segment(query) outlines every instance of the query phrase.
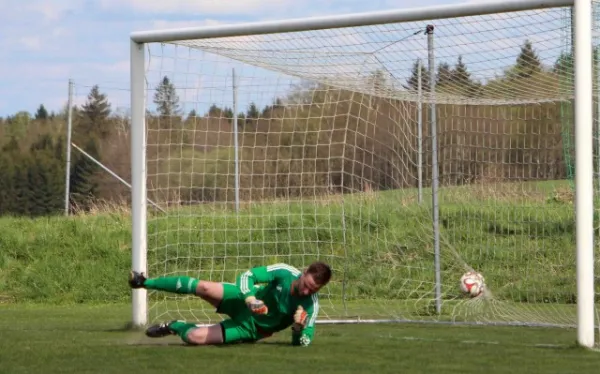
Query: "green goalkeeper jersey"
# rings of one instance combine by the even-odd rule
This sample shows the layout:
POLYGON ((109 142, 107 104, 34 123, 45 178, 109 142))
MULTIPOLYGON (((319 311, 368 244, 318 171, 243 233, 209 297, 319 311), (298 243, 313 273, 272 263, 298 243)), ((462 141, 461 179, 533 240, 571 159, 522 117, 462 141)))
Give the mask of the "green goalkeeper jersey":
POLYGON ((262 300, 268 308, 268 313, 264 315, 258 315, 254 317, 257 328, 268 333, 274 333, 290 327, 294 323, 293 316, 299 305, 303 307, 307 314, 307 323, 302 332, 292 334, 292 345, 308 345, 313 341, 315 324, 319 310, 318 294, 314 294, 307 296, 298 295, 292 283, 300 277, 301 272, 294 267, 286 264, 275 264, 267 266, 256 267, 240 275, 235 282, 245 298, 249 296, 255 296, 258 300, 262 300))

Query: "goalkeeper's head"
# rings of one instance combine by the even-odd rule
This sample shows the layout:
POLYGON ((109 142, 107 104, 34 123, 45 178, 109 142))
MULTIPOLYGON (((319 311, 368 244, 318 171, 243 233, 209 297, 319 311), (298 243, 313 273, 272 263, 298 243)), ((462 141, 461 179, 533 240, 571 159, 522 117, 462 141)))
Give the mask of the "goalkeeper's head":
POLYGON ((313 263, 304 270, 298 281, 297 291, 299 295, 306 296, 316 293, 324 286, 328 283, 332 275, 332 271, 329 265, 323 262, 318 261, 313 263))

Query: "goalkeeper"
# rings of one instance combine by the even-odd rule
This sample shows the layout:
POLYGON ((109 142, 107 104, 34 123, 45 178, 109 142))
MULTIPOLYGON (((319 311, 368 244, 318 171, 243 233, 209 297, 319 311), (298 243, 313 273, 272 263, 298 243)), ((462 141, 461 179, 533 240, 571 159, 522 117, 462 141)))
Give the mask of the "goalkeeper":
POLYGON ((182 321, 171 321, 151 326, 145 331, 148 337, 161 337, 169 335, 177 335, 185 342, 192 345, 212 345, 259 341, 291 326, 292 335, 291 344, 297 346, 308 346, 313 340, 315 324, 319 310, 318 291, 329 282, 332 274, 330 266, 322 262, 314 262, 302 272, 292 266, 283 263, 252 268, 237 277, 236 284, 207 281, 185 276, 146 278, 143 273, 132 272, 128 281, 132 288, 142 288, 182 294, 195 294, 215 307, 217 313, 226 315, 230 318, 212 326, 202 326, 182 321))

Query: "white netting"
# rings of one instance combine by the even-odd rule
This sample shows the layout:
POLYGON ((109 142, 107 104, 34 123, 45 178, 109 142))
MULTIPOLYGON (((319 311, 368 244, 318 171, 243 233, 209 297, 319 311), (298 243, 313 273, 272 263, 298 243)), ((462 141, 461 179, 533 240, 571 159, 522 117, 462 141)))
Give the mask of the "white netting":
MULTIPOLYGON (((289 33, 195 40, 148 45, 148 195, 169 213, 150 212, 148 233, 149 276, 185 274, 208 280, 232 282, 242 272, 254 266, 283 262, 302 268, 317 258, 331 263, 335 272, 333 283, 322 292, 322 319, 371 318, 425 320, 456 320, 542 324, 574 324, 576 294, 572 180, 573 87, 570 10, 564 8, 441 20, 289 33), (432 107, 436 118, 439 165, 441 315, 435 312, 435 270, 431 197, 432 151, 430 124, 432 107), (457 284, 462 273, 472 268, 484 273, 490 290, 485 299, 469 300, 461 295, 457 284), (436 80, 435 94, 430 91, 427 24, 434 24, 433 39, 436 80), (239 187, 236 193, 236 173, 234 116, 237 120, 239 187), (235 104, 232 71, 238 78, 235 104), (423 70, 418 74, 417 61, 421 60, 423 70)), ((151 320, 186 317, 208 322, 217 319, 209 305, 194 298, 151 292, 151 320)))

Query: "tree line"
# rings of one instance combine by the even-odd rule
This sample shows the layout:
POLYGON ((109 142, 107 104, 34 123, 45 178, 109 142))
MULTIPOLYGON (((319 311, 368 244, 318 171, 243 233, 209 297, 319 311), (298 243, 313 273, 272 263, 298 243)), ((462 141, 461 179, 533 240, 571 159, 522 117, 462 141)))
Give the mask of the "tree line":
MULTIPOLYGON (((234 114, 232 108, 212 104, 202 115, 195 110, 183 115, 176 86, 165 75, 156 90, 153 99, 156 110, 147 113, 149 197, 162 204, 185 204, 209 202, 232 202, 234 194, 233 119, 237 115, 240 152, 240 193, 243 200, 284 198, 416 187, 418 171, 417 104, 414 100, 382 97, 371 91, 357 92, 315 83, 300 86, 261 109, 252 102, 245 111, 234 114)), ((566 141, 572 141, 572 101, 541 100, 531 103, 486 104, 441 102, 436 107, 441 182, 443 186, 488 182, 557 179, 566 178, 571 155, 566 141)), ((50 114, 42 104, 35 113, 20 112, 0 120, 0 213, 35 216, 61 213, 64 208, 66 166, 66 109, 50 114)), ((572 54, 562 53, 552 67, 543 66, 531 43, 526 41, 515 61, 502 75, 486 82, 475 81, 461 56, 451 62, 443 61, 436 67, 436 93, 471 98, 495 100, 539 97, 539 86, 555 94, 572 89, 572 54)), ((125 180, 130 180, 129 118, 114 111, 107 95, 94 85, 84 104, 73 108, 73 142, 125 180)), ((102 202, 128 203, 130 190, 74 149, 69 167, 70 205, 71 211, 89 211, 102 202)), ((428 128, 429 110, 423 105, 423 183, 426 187, 431 179, 431 135, 428 128)), ((404 90, 416 91, 419 64, 416 60, 411 75, 405 79, 404 90)), ((371 78, 376 86, 389 87, 390 82, 383 72, 375 72, 371 78)), ((429 92, 431 79, 427 68, 421 64, 422 90, 429 92)))

